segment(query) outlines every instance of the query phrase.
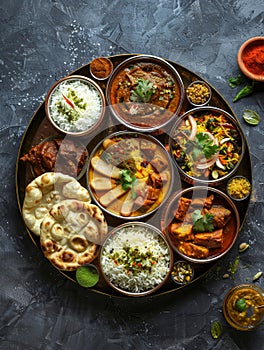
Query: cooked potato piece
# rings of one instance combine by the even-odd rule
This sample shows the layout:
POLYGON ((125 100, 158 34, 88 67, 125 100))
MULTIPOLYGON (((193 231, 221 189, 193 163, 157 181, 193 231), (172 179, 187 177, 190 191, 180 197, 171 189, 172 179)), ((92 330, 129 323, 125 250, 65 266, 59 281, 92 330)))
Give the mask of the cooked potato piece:
POLYGON ((90 184, 92 188, 96 191, 110 190, 112 189, 114 185, 109 177, 94 177, 91 182, 90 184))
POLYGON ((127 192, 127 191, 123 189, 121 185, 118 185, 118 186, 109 191, 102 196, 99 200, 101 204, 105 207, 106 207, 115 200, 127 192))
POLYGON ((107 163, 99 157, 97 156, 96 156, 92 158, 91 163, 91 164, 95 171, 96 171, 103 175, 107 175, 106 174, 113 178, 118 179, 119 179, 120 169, 116 167, 113 165, 107 163))
POLYGON ((121 215, 126 216, 130 216, 133 210, 134 203, 135 201, 132 195, 132 191, 130 190, 123 203, 120 211, 121 215))

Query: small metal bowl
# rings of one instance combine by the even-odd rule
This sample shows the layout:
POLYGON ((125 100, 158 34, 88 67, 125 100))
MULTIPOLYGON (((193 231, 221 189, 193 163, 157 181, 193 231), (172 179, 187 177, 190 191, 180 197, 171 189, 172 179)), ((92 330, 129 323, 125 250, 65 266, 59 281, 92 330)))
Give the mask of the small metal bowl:
MULTIPOLYGON (((81 136, 89 134, 96 130, 96 129, 101 123, 105 113, 106 101, 102 90, 99 85, 92 80, 86 77, 78 75, 74 75, 65 77, 55 83, 49 91, 46 97, 45 102, 46 115, 53 126, 61 133, 73 136, 81 136), (80 108, 85 109, 85 104, 90 107, 91 103, 90 96, 85 96, 86 100, 79 102, 79 104, 73 101, 73 97, 69 98, 66 94, 70 91, 75 92, 76 86, 71 89, 71 85, 75 84, 77 82, 88 88, 89 93, 93 93, 93 97, 97 97, 99 106, 97 105, 91 110, 87 110, 87 118, 83 118, 82 125, 81 125, 79 116, 81 115, 80 108), (95 109, 96 107, 98 110, 95 115, 91 116, 95 109), (63 92, 58 92, 61 87, 63 92), (70 114, 74 112, 74 115, 70 114)), ((76 96, 77 100, 80 97, 76 96)))
POLYGON ((212 92, 210 86, 204 81, 193 81, 186 89, 186 95, 187 99, 191 105, 195 107, 199 107, 207 105, 210 101, 212 94, 212 92))
POLYGON ((99 279, 99 271, 97 267, 93 264, 86 264, 81 266, 75 271, 76 279, 77 283, 83 287, 87 288, 91 288, 95 286, 98 283, 99 279), (90 278, 88 278, 86 271, 87 270, 89 270, 90 278), (91 278, 91 274, 94 275, 92 279, 91 278), (82 273, 80 273, 81 271, 82 269, 82 273))
POLYGON ((90 72, 90 73, 94 79, 99 80, 104 80, 108 79, 111 74, 113 70, 113 64, 111 60, 105 57, 96 57, 90 64, 90 68, 89 66, 90 72))
POLYGON ((193 280, 194 276, 194 268, 192 264, 190 262, 184 261, 181 260, 174 263, 171 273, 171 279, 176 283, 180 285, 184 285, 189 283, 193 280))
POLYGON ((94 149, 90 155, 87 170, 87 179, 88 189, 95 203, 105 212, 114 217, 125 220, 140 220, 152 214, 158 210, 166 200, 170 194, 172 189, 174 176, 173 165, 169 154, 163 145, 153 136, 137 132, 129 131, 120 131, 112 134, 104 138, 94 149), (133 199, 134 203, 130 214, 124 215, 121 214, 122 203, 126 200, 127 192, 112 198, 111 202, 107 204, 102 203, 101 196, 114 188, 120 182, 120 178, 113 176, 110 170, 103 173, 99 171, 94 170, 93 159, 99 159, 104 161, 110 157, 115 170, 122 171, 121 163, 130 163, 137 159, 137 154, 138 150, 133 151, 129 149, 126 153, 127 143, 131 139, 131 143, 136 143, 141 147, 142 143, 147 143, 149 147, 155 147, 154 158, 153 153, 150 149, 144 153, 144 160, 142 160, 147 166, 155 163, 153 159, 156 157, 161 160, 162 164, 167 164, 164 168, 159 168, 156 164, 157 174, 161 175, 166 172, 168 178, 161 180, 162 189, 160 193, 163 197, 158 199, 149 207, 145 207, 141 204, 135 201, 137 197, 133 199), (98 186, 92 185, 98 180, 107 187, 98 186), (115 186, 112 182, 115 181, 115 186), (107 141, 108 146, 105 145, 107 141))
MULTIPOLYGON (((194 186, 175 193, 170 198, 166 206, 163 211, 161 221, 162 229, 174 251, 180 256, 186 260, 198 264, 203 264, 210 263, 219 259, 225 255, 233 246, 237 238, 240 226, 240 220, 237 208, 231 199, 223 192, 215 188, 204 186, 194 186), (212 195, 214 196, 212 204, 213 207, 217 207, 221 206, 227 209, 231 212, 230 217, 224 228, 223 240, 218 247, 208 247, 209 251, 208 255, 205 254, 203 257, 198 257, 195 253, 195 246, 199 247, 202 242, 196 243, 195 238, 195 234, 193 230, 193 224, 190 218, 194 210, 201 210, 209 206, 204 203, 207 197, 209 201, 212 195), (182 197, 192 201, 182 219, 177 219, 175 215, 179 205, 179 201, 182 197), (189 232, 181 239, 180 236, 175 236, 171 230, 172 225, 179 225, 180 228, 181 224, 185 224, 189 232), (188 248, 186 248, 186 243, 188 243, 188 248), (192 202, 196 199, 196 203, 192 202)), ((218 229, 214 227, 214 232, 218 229)))
POLYGON ((216 107, 204 106, 191 109, 178 118, 171 131, 169 142, 169 150, 179 173, 185 182, 192 184, 208 184, 211 186, 218 186, 231 177, 237 170, 244 156, 245 148, 244 134, 238 122, 228 112, 216 107), (201 156, 201 160, 194 158, 196 149, 195 144, 196 133, 201 133, 198 131, 192 136, 192 132, 197 126, 197 131, 200 124, 205 123, 203 134, 205 133, 213 139, 214 144, 218 145, 218 150, 207 160, 200 151, 201 156), (234 138, 234 133, 236 133, 236 140, 237 153, 239 158, 230 165, 222 165, 219 157, 223 147, 227 147, 227 142, 234 138), (231 136, 228 140, 226 135, 218 136, 218 132, 211 130, 211 123, 207 128, 207 123, 204 122, 204 118, 218 118, 213 127, 216 131, 216 126, 226 127, 230 132, 231 136), (217 136, 214 138, 214 132, 217 136))
POLYGON ((110 110, 119 122, 132 130, 144 132, 151 132, 162 129, 173 120, 181 108, 184 97, 184 86, 181 77, 175 68, 165 60, 155 56, 145 55, 138 55, 127 59, 121 63, 116 67, 107 83, 106 92, 106 96, 110 110), (146 83, 149 94, 147 99, 144 95, 145 91, 140 95, 136 93, 140 82, 146 83), (159 77, 166 81, 161 89, 155 87, 155 77, 159 77), (154 96, 153 101, 150 96, 154 96), (154 82, 150 82, 151 78, 154 82))
POLYGON ((101 272, 104 278, 111 288, 124 295, 134 297, 140 297, 152 294, 162 287, 166 282, 170 275, 173 262, 173 253, 164 235, 155 227, 146 223, 140 222, 130 222, 121 225, 112 230, 109 234, 101 247, 99 259, 101 272), (142 258, 142 254, 146 254, 146 258, 142 258), (138 255, 137 261, 134 254, 138 255), (127 263, 122 263, 124 258, 127 263), (130 261, 134 257, 134 262, 130 261), (132 254, 129 253, 132 248, 132 254))
POLYGON ((233 177, 228 181, 227 186, 227 193, 232 200, 237 201, 242 201, 246 199, 250 196, 252 187, 250 182, 246 177, 239 175, 234 177, 233 177), (231 193, 231 191, 232 183, 235 187, 231 193))
MULTIPOLYGON (((253 37, 244 42, 239 49, 237 56, 237 59, 239 67, 244 75, 248 77, 249 79, 261 82, 264 82, 264 74, 256 74, 246 63, 244 59, 244 55, 248 52, 254 47, 259 46, 263 48, 264 46, 264 36, 256 36, 258 37, 253 37)), ((253 63, 255 62, 253 61, 258 59, 257 54, 256 56, 251 58, 252 63, 253 63)), ((259 65, 263 64, 263 60, 262 63, 260 61, 259 65)))

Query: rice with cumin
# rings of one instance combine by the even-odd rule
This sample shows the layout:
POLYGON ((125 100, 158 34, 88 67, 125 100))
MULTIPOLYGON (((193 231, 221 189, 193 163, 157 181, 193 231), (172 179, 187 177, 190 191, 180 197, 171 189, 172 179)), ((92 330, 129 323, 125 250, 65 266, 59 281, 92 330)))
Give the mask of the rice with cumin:
POLYGON ((101 264, 103 272, 110 282, 118 288, 128 292, 137 293, 148 291, 159 285, 166 277, 169 271, 170 265, 170 251, 164 239, 155 231, 138 225, 131 225, 119 229, 113 236, 109 237, 102 249, 101 258, 101 264))

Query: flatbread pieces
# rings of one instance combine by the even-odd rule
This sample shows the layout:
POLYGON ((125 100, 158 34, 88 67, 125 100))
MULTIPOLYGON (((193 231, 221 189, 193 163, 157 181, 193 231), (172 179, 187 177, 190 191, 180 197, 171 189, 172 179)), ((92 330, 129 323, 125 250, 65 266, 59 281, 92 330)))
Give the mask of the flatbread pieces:
POLYGON ((59 203, 54 205, 48 214, 44 218, 41 224, 40 235, 40 241, 41 247, 46 258, 56 267, 61 270, 70 271, 77 269, 81 265, 89 263, 96 257, 98 244, 101 244, 107 233, 107 224, 100 208, 95 205, 75 200, 64 200, 59 203))
POLYGON ((92 201, 88 191, 73 177, 59 173, 51 172, 47 172, 34 179, 26 188, 24 201, 22 211, 23 218, 28 228, 35 234, 39 236, 40 234, 40 225, 44 217, 55 204, 66 199, 75 199, 89 203, 92 201))

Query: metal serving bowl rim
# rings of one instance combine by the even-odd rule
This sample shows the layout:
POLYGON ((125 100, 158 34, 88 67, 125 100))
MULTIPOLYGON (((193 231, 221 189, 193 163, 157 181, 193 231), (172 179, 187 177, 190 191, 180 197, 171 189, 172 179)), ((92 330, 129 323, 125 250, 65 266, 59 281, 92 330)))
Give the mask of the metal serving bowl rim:
POLYGON ((116 218, 121 219, 126 221, 129 220, 139 220, 151 215, 161 208, 165 202, 166 202, 170 195, 172 190, 174 178, 174 170, 172 160, 169 154, 163 144, 157 139, 154 136, 140 132, 130 131, 124 130, 122 131, 118 131, 110 134, 103 138, 97 145, 90 154, 86 170, 87 184, 88 190, 92 198, 99 207, 106 213, 116 218), (89 172, 91 165, 91 161, 93 157, 100 147, 102 147, 104 140, 111 138, 115 136, 120 136, 118 135, 123 135, 127 136, 132 135, 138 135, 151 140, 153 142, 159 145, 162 150, 167 157, 168 164, 170 169, 170 174, 171 178, 169 187, 167 192, 160 204, 152 210, 141 215, 125 217, 114 213, 102 206, 95 196, 91 188, 89 178, 89 172))
POLYGON ((229 252, 235 243, 237 239, 240 227, 240 219, 238 211, 235 205, 232 200, 228 196, 228 195, 216 188, 207 186, 196 186, 194 187, 190 187, 176 193, 171 196, 166 207, 164 208, 163 217, 164 227, 164 231, 173 250, 179 255, 190 262, 198 264, 204 264, 213 262, 220 259, 229 252), (175 202, 178 199, 187 192, 191 192, 192 191, 202 191, 213 192, 221 196, 228 204, 232 208, 233 212, 232 214, 235 215, 236 226, 236 230, 232 241, 229 245, 223 252, 211 257, 201 259, 189 257, 178 250, 172 242, 166 225, 167 221, 167 216, 172 206, 175 202))
POLYGON ((244 156, 245 150, 245 137, 242 129, 238 121, 231 114, 224 110, 217 107, 211 106, 202 106, 191 109, 187 111, 178 118, 172 127, 169 139, 169 151, 171 156, 177 169, 185 180, 189 183, 193 184, 194 183, 200 185, 206 185, 217 186, 228 180, 237 170, 244 156), (209 180, 205 180, 194 177, 187 174, 181 169, 172 153, 173 134, 175 130, 179 125, 188 115, 193 114, 197 112, 210 111, 210 110, 214 111, 218 113, 221 113, 228 117, 234 125, 239 133, 241 138, 241 151, 240 158, 238 162, 235 166, 229 173, 224 176, 217 179, 209 180))
POLYGON ((164 59, 154 55, 147 55, 141 54, 143 55, 138 55, 127 58, 115 67, 107 83, 106 87, 106 91, 105 93, 107 102, 111 112, 118 121, 127 127, 135 131, 146 132, 152 132, 164 127, 172 121, 178 114, 181 109, 185 95, 185 91, 183 82, 181 77, 177 69, 173 67, 173 65, 164 59), (153 127, 142 127, 134 125, 126 121, 117 113, 115 109, 111 103, 110 96, 109 97, 112 82, 118 72, 129 63, 133 61, 139 61, 141 60, 152 60, 156 62, 166 66, 173 74, 177 78, 177 82, 180 90, 180 96, 179 103, 175 111, 167 121, 161 124, 157 125, 153 127))
POLYGON ((103 92, 100 86, 93 80, 85 76, 79 75, 71 75, 62 78, 53 84, 49 91, 48 92, 45 99, 45 111, 48 118, 51 124, 60 132, 64 134, 77 137, 87 135, 93 132, 101 123, 103 119, 105 114, 106 104, 106 100, 103 92), (53 119, 50 113, 49 108, 49 104, 52 93, 57 89, 60 84, 68 80, 79 80, 83 81, 89 85, 92 85, 98 92, 100 96, 102 104, 101 109, 100 115, 95 123, 89 128, 81 131, 75 132, 73 132, 67 131, 61 128, 53 119))
POLYGON ((166 282, 170 276, 171 270, 174 262, 173 251, 168 241, 166 236, 162 233, 160 229, 150 224, 144 222, 136 221, 127 222, 120 225, 114 228, 109 232, 100 248, 99 257, 99 265, 102 275, 108 284, 115 290, 127 296, 139 297, 148 295, 153 293, 162 287, 166 282), (101 260, 102 256, 104 247, 113 236, 121 229, 125 227, 134 226, 141 226, 147 228, 162 238, 168 249, 169 253, 170 262, 169 263, 169 267, 168 271, 166 275, 160 283, 152 289, 141 292, 131 292, 121 289, 111 282, 109 280, 105 274, 103 270, 103 265, 102 267, 101 260))

